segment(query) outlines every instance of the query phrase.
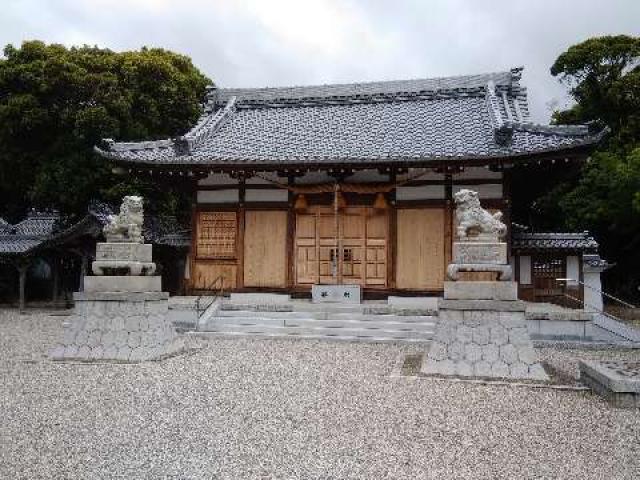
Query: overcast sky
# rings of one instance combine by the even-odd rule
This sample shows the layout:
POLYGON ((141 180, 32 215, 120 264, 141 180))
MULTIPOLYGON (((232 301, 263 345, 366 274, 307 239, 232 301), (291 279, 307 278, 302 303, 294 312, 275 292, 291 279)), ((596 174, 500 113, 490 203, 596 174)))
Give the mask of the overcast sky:
POLYGON ((3 0, 0 15, 0 44, 19 44, 28 38, 70 45, 91 44, 120 51, 148 46, 158 46, 189 55, 200 69, 220 86, 247 87, 385 80, 466 74, 503 70, 520 65, 525 65, 523 82, 529 89, 533 118, 547 123, 552 102, 566 103, 565 88, 549 75, 549 68, 557 56, 568 47, 592 36, 608 34, 640 34, 640 0, 350 0, 3 0))

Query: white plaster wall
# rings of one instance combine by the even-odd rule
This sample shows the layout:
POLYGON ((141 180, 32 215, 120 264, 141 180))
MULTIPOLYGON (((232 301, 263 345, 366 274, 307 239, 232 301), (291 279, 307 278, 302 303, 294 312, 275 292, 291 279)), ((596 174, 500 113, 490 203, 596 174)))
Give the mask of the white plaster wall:
POLYGON ((567 286, 575 287, 579 285, 580 275, 580 268, 579 264, 580 260, 578 256, 566 256, 566 270, 567 278, 575 280, 571 282, 567 282, 567 286))
POLYGON ((355 172, 352 176, 349 176, 346 180, 347 183, 368 182, 389 182, 389 174, 381 174, 376 170, 364 170, 355 172))
POLYGON ((502 184, 481 184, 479 185, 453 185, 453 192, 454 194, 463 189, 467 189, 472 190, 478 192, 480 199, 501 199, 503 194, 503 189, 502 184))
POLYGON ((198 191, 197 196, 197 203, 237 203, 239 200, 239 191, 236 189, 231 189, 227 190, 203 191, 198 191))
POLYGON ((453 175, 453 180, 456 181, 464 179, 501 179, 503 176, 502 172, 494 172, 487 168, 483 167, 466 167, 463 172, 453 175))
POLYGON ((245 189, 245 202, 288 202, 288 190, 284 189, 279 189, 257 190, 245 189))
POLYGON ((226 174, 216 173, 218 174, 211 174, 207 177, 201 180, 199 180, 198 185, 207 185, 205 186, 212 185, 237 185, 238 181, 232 178, 226 174))
POLYGON ((429 170, 425 172, 421 169, 410 168, 406 175, 399 175, 398 179, 412 178, 416 177, 417 180, 439 180, 444 181, 445 175, 441 173, 438 173, 432 170, 429 170), (417 177, 415 176, 420 175, 417 177))
POLYGON ((523 285, 530 285, 532 277, 531 272, 531 256, 519 256, 519 283, 523 285))
POLYGON ((326 183, 332 183, 336 181, 325 172, 316 171, 318 172, 308 172, 304 175, 300 177, 296 177, 295 184, 303 184, 326 183))
POLYGON ((398 187, 396 190, 396 200, 412 200, 435 199, 445 199, 445 189, 444 185, 425 185, 427 186, 407 187, 398 187))

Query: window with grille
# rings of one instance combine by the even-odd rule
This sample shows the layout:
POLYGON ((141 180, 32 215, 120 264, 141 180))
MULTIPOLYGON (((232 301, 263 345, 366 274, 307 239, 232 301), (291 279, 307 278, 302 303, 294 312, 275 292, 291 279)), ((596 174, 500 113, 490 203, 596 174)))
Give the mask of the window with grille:
POLYGON ((200 212, 198 218, 196 246, 197 257, 209 259, 236 259, 237 230, 237 216, 236 212, 200 212))
POLYGON ((564 284, 556 280, 559 278, 564 278, 566 269, 565 257, 561 256, 539 255, 532 258, 532 273, 535 292, 536 296, 556 296, 563 295, 564 289, 564 284))

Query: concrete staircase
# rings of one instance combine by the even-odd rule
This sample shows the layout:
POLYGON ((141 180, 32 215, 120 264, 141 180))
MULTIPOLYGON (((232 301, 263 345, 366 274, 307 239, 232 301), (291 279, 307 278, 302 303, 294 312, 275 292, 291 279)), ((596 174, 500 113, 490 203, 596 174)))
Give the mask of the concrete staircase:
POLYGON ((222 302, 213 315, 201 319, 197 332, 207 335, 279 337, 291 337, 313 339, 327 339, 349 341, 382 342, 405 342, 410 343, 431 341, 437 322, 437 312, 425 309, 391 307, 384 303, 343 305, 337 304, 317 304, 301 301, 291 301, 286 303, 270 304, 245 304, 222 302))

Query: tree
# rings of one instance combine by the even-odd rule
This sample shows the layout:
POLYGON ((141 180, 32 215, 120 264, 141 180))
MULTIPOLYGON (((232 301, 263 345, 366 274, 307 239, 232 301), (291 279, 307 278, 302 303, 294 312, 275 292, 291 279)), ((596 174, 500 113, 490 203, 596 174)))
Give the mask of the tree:
POLYGON ((533 224, 543 224, 545 228, 577 231, 588 230, 599 240, 604 258, 617 264, 605 277, 605 287, 628 297, 637 297, 640 283, 640 38, 621 35, 592 38, 571 47, 559 56, 551 68, 551 73, 567 85, 576 105, 567 110, 555 112, 553 119, 557 123, 581 123, 594 122, 611 130, 608 138, 592 156, 592 161, 573 175, 548 176, 540 183, 542 189, 530 190, 531 176, 525 173, 516 179, 516 189, 521 182, 523 192, 528 190, 529 198, 521 198, 516 218, 522 222, 534 218, 533 224))
POLYGON ((0 62, 0 203, 3 215, 18 216, 29 206, 58 208, 67 213, 84 212, 90 199, 95 198, 117 202, 122 192, 150 194, 161 205, 176 205, 175 197, 142 180, 113 176, 109 163, 93 154, 93 148, 103 137, 126 141, 165 138, 184 133, 198 118, 207 85, 211 83, 192 63, 188 57, 160 49, 143 48, 139 51, 117 53, 109 50, 86 46, 69 48, 59 45, 47 45, 39 41, 28 41, 19 48, 8 45, 0 62))
POLYGON ((551 74, 557 77, 569 87, 571 95, 576 103, 570 110, 556 112, 553 119, 558 123, 581 123, 595 121, 607 126, 611 131, 610 141, 617 147, 632 147, 638 140, 640 132, 640 38, 621 35, 592 38, 571 47, 559 56, 551 68, 551 74))

